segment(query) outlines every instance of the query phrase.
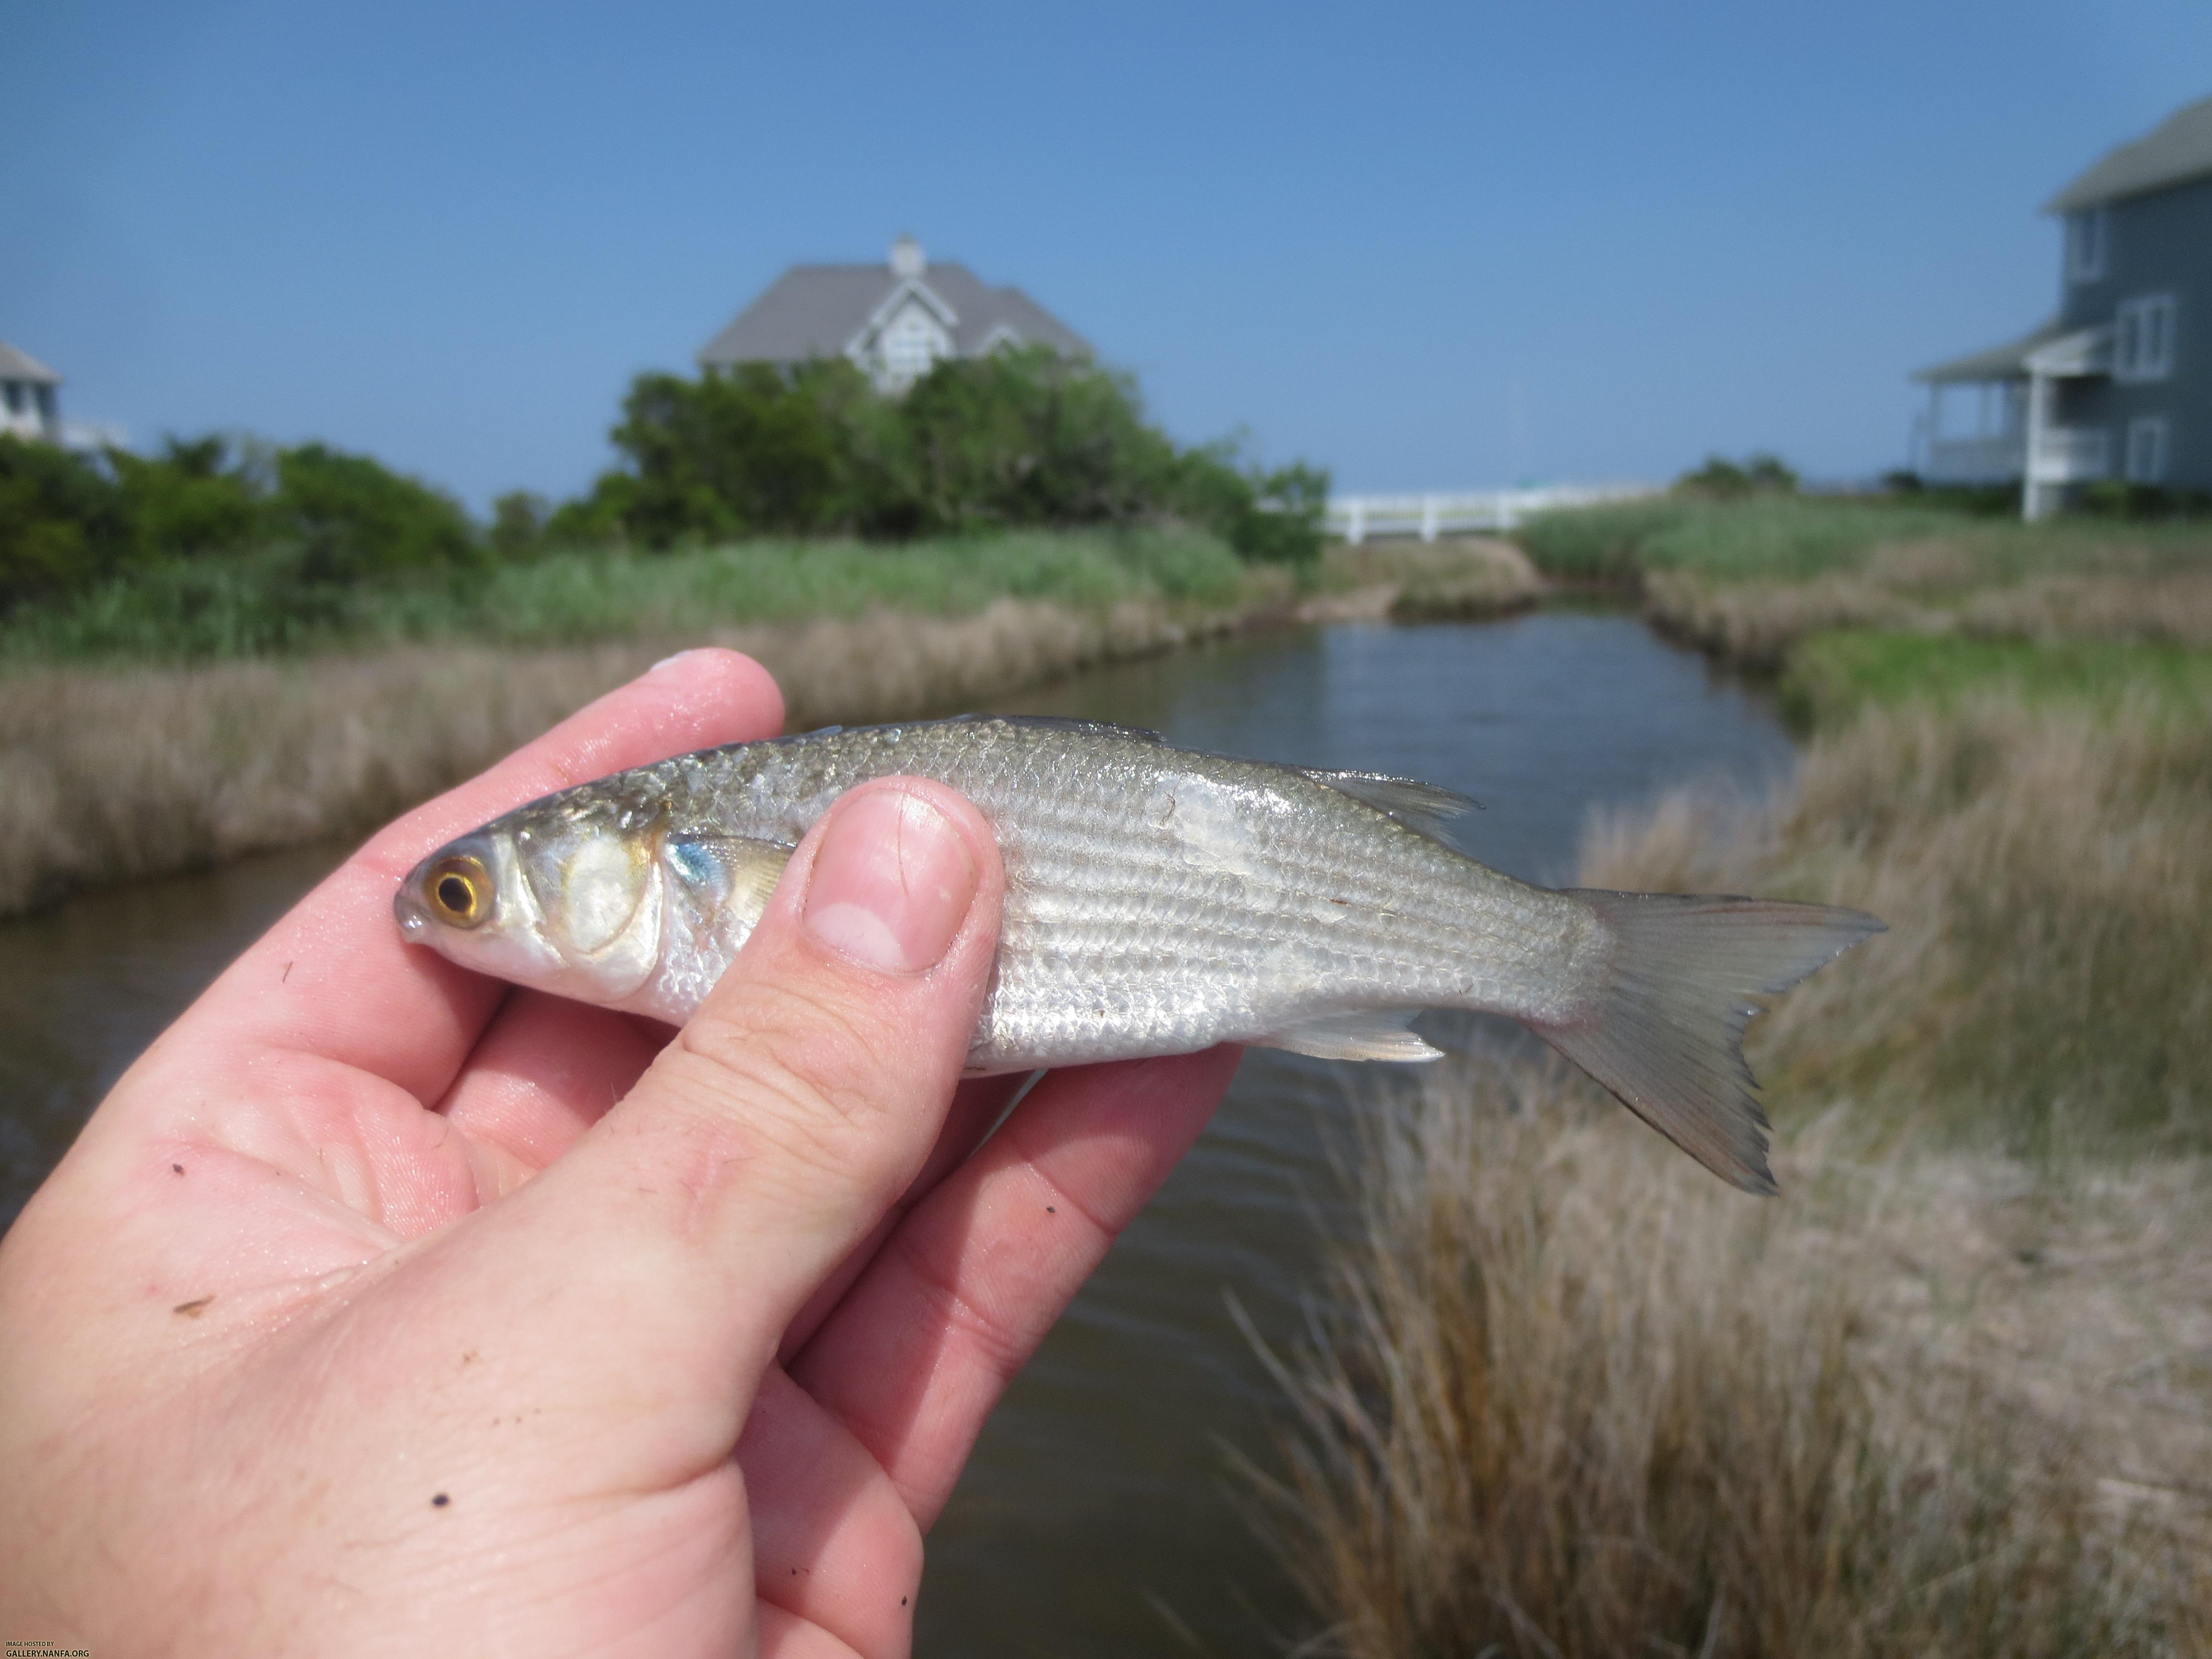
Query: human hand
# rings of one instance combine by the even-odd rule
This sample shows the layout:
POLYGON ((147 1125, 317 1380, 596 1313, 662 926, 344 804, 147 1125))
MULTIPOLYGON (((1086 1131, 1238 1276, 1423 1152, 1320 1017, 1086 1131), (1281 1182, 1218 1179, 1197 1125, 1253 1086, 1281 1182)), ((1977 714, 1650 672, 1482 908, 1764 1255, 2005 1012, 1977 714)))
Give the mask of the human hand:
POLYGON ((728 652, 678 657, 375 837, 236 962, 123 1078, 0 1248, 0 1635, 87 1644, 99 1655, 349 1653, 896 1655, 908 1650, 922 1546, 989 1408, 1099 1258, 1201 1127, 1235 1067, 1234 1050, 1049 1074, 991 1134, 1019 1079, 957 1080, 996 941, 1003 874, 984 820, 943 786, 890 779, 847 795, 805 841, 740 958, 683 1032, 489 981, 400 942, 389 908, 398 879, 431 848, 532 796, 673 752, 778 731, 781 702, 763 670, 728 652))

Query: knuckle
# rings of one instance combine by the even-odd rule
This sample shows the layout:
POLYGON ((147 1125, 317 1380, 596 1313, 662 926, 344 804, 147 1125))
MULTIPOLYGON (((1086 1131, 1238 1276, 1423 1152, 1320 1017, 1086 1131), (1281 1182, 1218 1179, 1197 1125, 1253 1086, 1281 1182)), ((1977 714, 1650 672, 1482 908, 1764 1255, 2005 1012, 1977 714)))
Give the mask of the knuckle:
POLYGON ((909 1229, 896 1230, 891 1241, 920 1298, 933 1310, 941 1328, 969 1350, 971 1356, 1000 1387, 1010 1382, 1025 1363, 1033 1345, 1031 1334, 963 1291, 957 1265, 945 1262, 909 1229))

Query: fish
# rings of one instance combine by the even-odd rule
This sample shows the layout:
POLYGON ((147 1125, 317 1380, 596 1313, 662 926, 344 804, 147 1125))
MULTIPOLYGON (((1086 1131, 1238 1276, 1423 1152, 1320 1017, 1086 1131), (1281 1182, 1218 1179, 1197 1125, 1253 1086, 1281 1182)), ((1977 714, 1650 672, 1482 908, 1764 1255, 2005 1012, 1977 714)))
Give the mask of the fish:
POLYGON ((893 775, 935 779, 965 795, 990 821, 1005 863, 1005 904, 993 975, 966 1060, 974 1076, 1184 1053, 1234 1042, 1335 1060, 1415 1062, 1440 1055, 1409 1024, 1424 1009, 1468 1009, 1511 1018, 1568 1058, 1706 1169, 1746 1191, 1772 1194, 1768 1127, 1741 1043, 1758 997, 1780 994, 1884 925, 1859 910, 1754 898, 1544 889, 1490 869, 1450 843, 1449 828, 1474 802, 1413 779, 1267 763, 1176 747, 1153 732, 1055 718, 969 717, 815 732, 696 751, 624 771, 532 801, 439 848, 404 878, 393 902, 402 938, 506 981, 682 1024, 743 948, 799 839, 846 790, 893 775))

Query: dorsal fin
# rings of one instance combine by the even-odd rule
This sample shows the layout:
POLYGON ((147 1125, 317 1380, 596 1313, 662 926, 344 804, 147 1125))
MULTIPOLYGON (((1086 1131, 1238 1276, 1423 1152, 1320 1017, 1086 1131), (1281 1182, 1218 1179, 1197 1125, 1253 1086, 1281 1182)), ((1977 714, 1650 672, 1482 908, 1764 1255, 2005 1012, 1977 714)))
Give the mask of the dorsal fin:
POLYGON ((1114 723, 1066 716, 969 714, 957 717, 963 720, 999 720, 1012 726, 1052 729, 1119 738, 1158 745, 1166 741, 1159 732, 1114 723))
POLYGON ((1417 781, 1363 772, 1307 769, 1307 776, 1350 796, 1425 835, 1441 839, 1448 823, 1471 811, 1482 810, 1480 803, 1455 792, 1417 781))

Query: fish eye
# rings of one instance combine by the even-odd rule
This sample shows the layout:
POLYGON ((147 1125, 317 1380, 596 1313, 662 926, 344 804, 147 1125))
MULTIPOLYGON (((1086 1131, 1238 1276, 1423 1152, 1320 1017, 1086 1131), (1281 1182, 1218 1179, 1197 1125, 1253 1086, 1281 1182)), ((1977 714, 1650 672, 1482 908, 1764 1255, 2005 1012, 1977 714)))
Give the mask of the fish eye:
POLYGON ((463 855, 441 860, 427 875, 423 884, 426 899, 434 913, 446 924, 465 929, 479 926, 489 915, 491 887, 485 866, 474 857, 463 855))

